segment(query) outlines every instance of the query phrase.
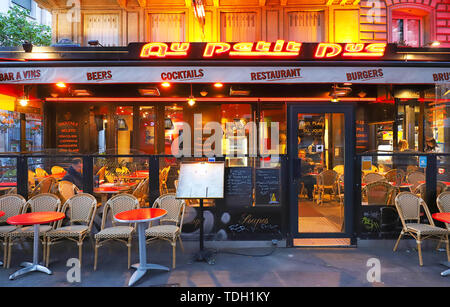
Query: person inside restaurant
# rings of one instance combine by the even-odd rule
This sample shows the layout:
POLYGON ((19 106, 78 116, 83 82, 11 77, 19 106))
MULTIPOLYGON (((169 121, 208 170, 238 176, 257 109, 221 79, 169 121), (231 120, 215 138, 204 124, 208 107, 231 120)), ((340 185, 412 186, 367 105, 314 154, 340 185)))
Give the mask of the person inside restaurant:
POLYGON ((83 189, 83 179, 82 172, 83 166, 82 159, 80 158, 75 158, 74 160, 73 158, 71 165, 68 169, 66 175, 61 179, 67 181, 71 182, 76 185, 78 189, 83 189))

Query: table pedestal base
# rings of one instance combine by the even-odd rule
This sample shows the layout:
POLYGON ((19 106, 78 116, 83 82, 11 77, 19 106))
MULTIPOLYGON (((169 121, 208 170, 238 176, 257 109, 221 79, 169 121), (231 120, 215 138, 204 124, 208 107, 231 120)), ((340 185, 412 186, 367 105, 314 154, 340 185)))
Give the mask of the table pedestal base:
MULTIPOLYGON (((449 276, 450 274, 450 269, 448 269, 446 270, 442 272, 441 271, 441 276, 446 277, 444 276, 449 276)), ((449 268, 450 268, 450 262, 446 261, 445 262, 441 262, 441 264, 449 268)))
POLYGON ((200 250, 200 251, 195 254, 194 253, 193 260, 195 261, 202 262, 200 261, 206 262, 209 264, 215 264, 215 260, 214 253, 210 251, 202 250, 200 250))
POLYGON ((53 273, 50 270, 44 266, 38 264, 38 254, 39 232, 39 226, 40 225, 36 224, 32 227, 34 228, 33 251, 33 262, 22 262, 20 265, 24 267, 16 272, 9 276, 9 279, 12 280, 21 275, 23 275, 30 272, 37 271, 49 274, 49 275, 53 273))
POLYGON ((138 224, 138 230, 139 250, 139 254, 140 262, 131 266, 137 270, 133 274, 130 279, 128 285, 131 286, 136 282, 143 276, 144 276, 147 270, 154 269, 169 271, 171 270, 167 267, 156 264, 151 264, 146 262, 146 252, 145 231, 145 226, 142 222, 138 224))

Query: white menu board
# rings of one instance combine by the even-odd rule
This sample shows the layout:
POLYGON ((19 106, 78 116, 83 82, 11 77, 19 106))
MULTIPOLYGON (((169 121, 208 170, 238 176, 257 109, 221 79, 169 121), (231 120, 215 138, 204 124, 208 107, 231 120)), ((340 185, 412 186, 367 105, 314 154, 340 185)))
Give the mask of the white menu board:
POLYGON ((193 162, 191 163, 182 163, 180 167, 178 186, 176 194, 176 198, 181 198, 185 199, 190 198, 198 199, 219 198, 224 198, 224 162, 193 162))

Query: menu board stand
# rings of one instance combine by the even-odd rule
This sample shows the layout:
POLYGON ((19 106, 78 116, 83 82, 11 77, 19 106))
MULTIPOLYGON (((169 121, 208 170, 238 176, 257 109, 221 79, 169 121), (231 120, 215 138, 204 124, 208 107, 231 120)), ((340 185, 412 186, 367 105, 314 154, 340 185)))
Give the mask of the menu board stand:
POLYGON ((193 257, 195 261, 203 261, 213 265, 216 262, 213 253, 204 249, 204 232, 203 199, 218 199, 224 197, 224 162, 191 162, 189 163, 182 163, 180 167, 179 181, 176 194, 176 198, 187 199, 198 199, 200 204, 199 208, 200 210, 199 214, 200 224, 199 228, 200 232, 199 245, 200 249, 193 257))

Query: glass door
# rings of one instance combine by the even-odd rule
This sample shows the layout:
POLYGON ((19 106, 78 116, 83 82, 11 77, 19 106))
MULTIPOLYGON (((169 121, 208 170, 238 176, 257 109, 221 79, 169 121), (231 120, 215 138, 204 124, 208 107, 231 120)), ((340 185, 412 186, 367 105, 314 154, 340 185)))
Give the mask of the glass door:
MULTIPOLYGON (((354 133, 353 106, 315 106, 308 107, 291 106, 289 110, 289 160, 291 164, 290 195, 290 212, 291 232, 294 238, 316 238, 307 245, 321 245, 319 238, 349 238, 353 232, 351 218, 353 210, 353 177, 354 133)), ((336 245, 350 245, 350 240, 340 240, 336 245)), ((330 245, 331 240, 327 240, 323 245, 330 245)))

